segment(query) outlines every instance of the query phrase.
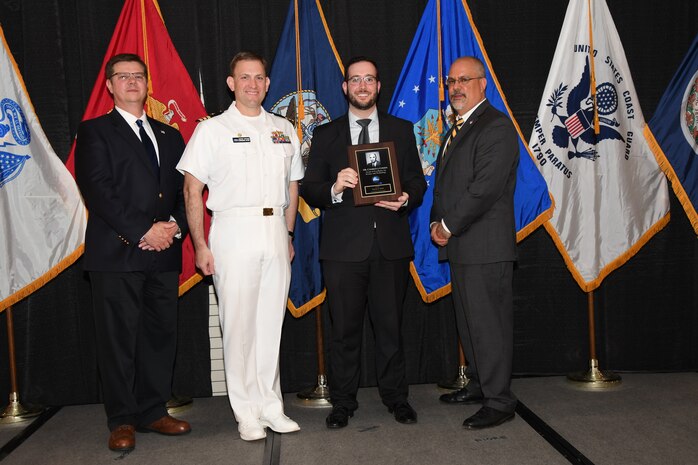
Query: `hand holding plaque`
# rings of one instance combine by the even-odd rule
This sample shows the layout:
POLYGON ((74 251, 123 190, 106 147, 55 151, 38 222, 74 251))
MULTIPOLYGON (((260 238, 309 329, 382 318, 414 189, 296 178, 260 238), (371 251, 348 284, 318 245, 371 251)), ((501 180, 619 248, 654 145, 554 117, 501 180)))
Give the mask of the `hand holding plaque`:
POLYGON ((354 205, 372 205, 382 200, 393 201, 398 199, 402 193, 401 189, 394 142, 382 142, 370 144, 354 145, 348 147, 349 166, 358 173, 358 183, 353 190, 354 205))

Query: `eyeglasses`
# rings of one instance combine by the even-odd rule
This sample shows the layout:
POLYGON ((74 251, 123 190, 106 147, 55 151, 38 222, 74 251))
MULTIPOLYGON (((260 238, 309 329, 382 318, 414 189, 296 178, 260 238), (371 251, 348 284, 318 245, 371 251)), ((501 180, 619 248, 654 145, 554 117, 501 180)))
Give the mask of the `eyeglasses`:
POLYGON ((141 72, 118 72, 111 75, 110 78, 115 77, 122 82, 127 82, 132 78, 138 82, 142 82, 145 81, 146 77, 145 73, 141 72))
POLYGON ((376 77, 371 75, 362 76, 353 76, 347 79, 348 83, 355 86, 360 84, 362 81, 367 85, 371 86, 376 84, 377 83, 377 79, 376 77))
POLYGON ((482 79, 485 77, 463 77, 461 76, 456 79, 452 78, 447 78, 445 82, 447 86, 447 87, 451 87, 455 85, 457 83, 461 85, 465 85, 470 81, 476 79, 482 79))

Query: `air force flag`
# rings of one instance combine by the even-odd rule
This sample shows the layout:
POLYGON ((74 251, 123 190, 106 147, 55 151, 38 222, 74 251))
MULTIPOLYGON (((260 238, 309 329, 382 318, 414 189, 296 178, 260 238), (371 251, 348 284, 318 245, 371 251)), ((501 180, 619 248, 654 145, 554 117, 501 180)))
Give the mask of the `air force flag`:
POLYGON ((436 157, 439 151, 442 136, 449 125, 440 115, 445 108, 440 101, 440 93, 444 94, 443 82, 449 66, 458 57, 468 55, 477 57, 484 63, 488 84, 485 95, 493 106, 511 117, 519 135, 520 159, 518 167, 515 200, 517 237, 519 241, 551 216, 551 199, 542 176, 538 172, 521 133, 506 102, 470 13, 464 0, 441 0, 440 5, 440 15, 437 15, 437 0, 430 0, 426 7, 411 46, 389 108, 391 114, 412 121, 424 172, 428 187, 422 205, 410 214, 410 225, 416 253, 411 269, 414 280, 424 301, 431 302, 450 292, 450 274, 448 264, 438 262, 437 247, 430 241, 429 218, 433 200, 433 180, 436 157), (437 50, 443 51, 440 58, 437 50))
POLYGON ((546 226, 578 285, 586 292, 594 290, 607 275, 630 259, 669 219, 669 204, 666 180, 643 136, 644 120, 621 43, 608 9, 604 0, 570 0, 530 141, 530 148, 556 202, 553 216, 546 226))

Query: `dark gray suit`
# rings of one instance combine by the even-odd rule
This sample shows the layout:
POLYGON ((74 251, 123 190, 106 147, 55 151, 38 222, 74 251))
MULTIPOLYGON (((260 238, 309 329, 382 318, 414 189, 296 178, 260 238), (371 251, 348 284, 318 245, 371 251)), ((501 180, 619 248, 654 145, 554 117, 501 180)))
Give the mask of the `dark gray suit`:
POLYGON ((431 222, 443 221, 452 234, 447 245, 439 250, 439 259, 449 259, 455 310, 458 329, 469 366, 471 381, 466 388, 476 394, 481 390, 484 397, 484 405, 505 412, 514 412, 516 400, 510 389, 513 343, 513 307, 512 286, 513 264, 516 259, 516 240, 514 206, 514 193, 519 152, 516 132, 508 117, 495 109, 485 100, 470 116, 444 153, 439 154, 431 215, 431 222))

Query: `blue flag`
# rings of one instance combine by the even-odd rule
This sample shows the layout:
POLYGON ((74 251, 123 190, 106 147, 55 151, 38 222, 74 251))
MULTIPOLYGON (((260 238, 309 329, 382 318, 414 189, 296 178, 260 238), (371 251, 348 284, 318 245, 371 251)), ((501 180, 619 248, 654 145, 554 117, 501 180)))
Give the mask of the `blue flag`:
POLYGON ((414 280, 424 301, 431 302, 450 292, 450 277, 448 263, 438 263, 437 248, 430 240, 429 218, 433 200, 433 180, 436 157, 439 151, 442 136, 449 127, 444 113, 450 110, 443 84, 449 66, 458 57, 467 55, 477 57, 484 63, 487 80, 486 97, 493 106, 511 117, 519 135, 520 157, 515 196, 515 206, 517 237, 519 241, 549 218, 552 213, 552 203, 545 181, 536 168, 521 132, 506 103, 465 0, 440 0, 440 38, 436 0, 429 0, 419 25, 399 79, 389 109, 390 114, 412 121, 428 187, 422 205, 410 215, 410 224, 415 250, 415 256, 411 269, 414 280), (442 103, 439 98, 440 94, 445 97, 442 103), (437 50, 441 50, 440 62, 437 50))
MULTIPOLYGON (((265 101, 265 109, 289 119, 297 129, 300 141, 303 161, 306 165, 314 128, 346 113, 347 105, 341 86, 343 79, 343 67, 326 24, 321 7, 316 0, 292 0, 270 74, 271 85, 265 101)), ((288 308, 295 317, 300 317, 324 301, 325 295, 319 259, 320 210, 310 208, 301 197, 295 228, 295 257, 292 263, 292 276, 288 304, 288 308)))
POLYGON ((660 101, 652 118, 645 129, 645 134, 661 168, 671 182, 673 189, 687 214, 696 234, 698 234, 698 215, 696 211, 698 204, 698 164, 696 160, 698 153, 698 34, 660 101))

